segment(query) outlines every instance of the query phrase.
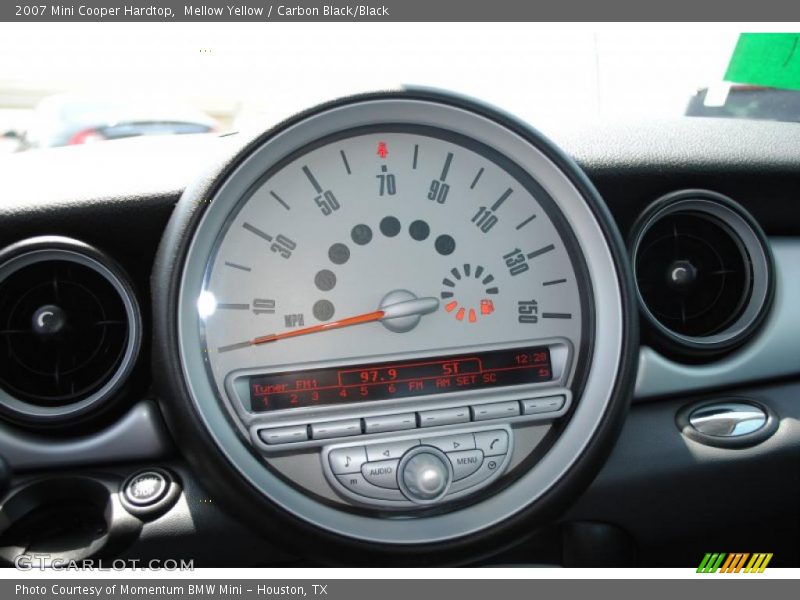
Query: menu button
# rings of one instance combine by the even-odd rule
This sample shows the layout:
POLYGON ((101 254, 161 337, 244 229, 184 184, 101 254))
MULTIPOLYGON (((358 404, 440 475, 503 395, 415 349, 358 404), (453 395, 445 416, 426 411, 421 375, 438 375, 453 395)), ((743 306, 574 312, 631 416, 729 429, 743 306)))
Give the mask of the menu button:
POLYGON ((457 481, 472 474, 479 469, 483 462, 483 452, 479 450, 470 450, 461 452, 449 452, 447 455, 451 462, 453 467, 454 480, 457 481))

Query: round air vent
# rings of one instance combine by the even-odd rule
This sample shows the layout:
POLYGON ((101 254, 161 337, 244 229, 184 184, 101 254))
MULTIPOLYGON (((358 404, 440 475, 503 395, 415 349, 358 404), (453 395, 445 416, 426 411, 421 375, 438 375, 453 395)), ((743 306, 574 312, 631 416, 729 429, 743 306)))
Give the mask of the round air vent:
POLYGON ((634 226, 631 238, 631 249, 641 310, 653 333, 653 340, 670 350, 690 356, 703 356, 731 350, 746 340, 760 324, 769 309, 774 279, 771 257, 765 236, 753 218, 737 203, 717 193, 700 190, 687 190, 668 195, 658 200, 646 210, 634 226))
POLYGON ((13 244, 0 252, 0 408, 13 420, 28 422, 59 422, 85 415, 113 396, 119 389, 131 371, 141 343, 141 318, 132 288, 125 274, 113 261, 91 246, 67 238, 55 237, 40 237, 13 244))

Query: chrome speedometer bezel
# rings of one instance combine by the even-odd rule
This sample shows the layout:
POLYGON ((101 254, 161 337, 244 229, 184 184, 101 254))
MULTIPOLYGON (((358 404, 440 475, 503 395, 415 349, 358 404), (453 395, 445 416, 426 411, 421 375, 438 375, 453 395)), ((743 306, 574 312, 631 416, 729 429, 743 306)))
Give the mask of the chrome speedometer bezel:
POLYGON ((597 194, 576 166, 537 133, 492 109, 458 98, 429 92, 411 91, 364 96, 333 103, 300 116, 257 139, 212 176, 187 191, 162 245, 156 270, 167 281, 162 290, 156 290, 156 327, 162 326, 168 338, 159 349, 163 385, 170 398, 164 403, 171 423, 183 441, 192 436, 190 455, 202 456, 222 481, 237 482, 247 501, 259 506, 258 497, 294 516, 292 523, 312 523, 317 534, 366 543, 388 543, 407 547, 446 543, 486 530, 506 530, 515 518, 554 510, 553 502, 589 479, 615 437, 630 396, 635 369, 632 350, 638 343, 630 273, 617 231, 597 194), (594 310, 604 317, 594 321, 595 346, 584 395, 592 401, 581 403, 561 435, 535 468, 485 501, 453 512, 397 521, 376 516, 348 514, 309 498, 263 467, 217 401, 205 375, 192 294, 199 289, 211 244, 208 238, 215 228, 215 206, 231 190, 231 182, 243 177, 257 177, 261 169, 315 139, 355 126, 406 119, 410 122, 444 126, 488 144, 530 170, 555 199, 579 241, 594 288, 594 310))

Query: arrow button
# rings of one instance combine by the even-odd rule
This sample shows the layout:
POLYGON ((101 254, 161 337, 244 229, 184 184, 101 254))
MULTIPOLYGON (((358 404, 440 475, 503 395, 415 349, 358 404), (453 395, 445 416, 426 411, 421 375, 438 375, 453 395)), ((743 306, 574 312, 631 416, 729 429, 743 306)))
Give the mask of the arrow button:
POLYGON ((427 438, 422 440, 423 444, 434 446, 445 452, 450 452, 458 450, 466 450, 475 449, 475 441, 473 435, 471 434, 464 434, 427 438))
POLYGON ((388 459, 394 459, 399 458, 412 447, 419 445, 419 439, 407 440, 375 444, 371 444, 366 447, 367 456, 370 461, 382 461, 388 459))

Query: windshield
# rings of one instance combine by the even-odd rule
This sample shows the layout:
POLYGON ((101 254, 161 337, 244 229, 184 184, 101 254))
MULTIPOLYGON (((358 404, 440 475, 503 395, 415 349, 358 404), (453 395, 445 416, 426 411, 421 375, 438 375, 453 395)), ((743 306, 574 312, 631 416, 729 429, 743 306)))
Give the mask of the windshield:
POLYGON ((594 25, 385 23, 361 24, 288 23, 266 28, 254 23, 222 28, 217 24, 172 24, 76 23, 66 27, 51 23, 0 24, 0 130, 16 149, 29 149, 142 135, 221 132, 252 126, 263 127, 316 103, 360 91, 377 90, 404 84, 445 88, 499 105, 546 130, 566 122, 651 119, 701 116, 798 121, 800 117, 797 87, 796 34, 757 34, 748 41, 735 28, 703 25, 615 27, 594 25))

